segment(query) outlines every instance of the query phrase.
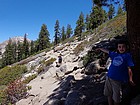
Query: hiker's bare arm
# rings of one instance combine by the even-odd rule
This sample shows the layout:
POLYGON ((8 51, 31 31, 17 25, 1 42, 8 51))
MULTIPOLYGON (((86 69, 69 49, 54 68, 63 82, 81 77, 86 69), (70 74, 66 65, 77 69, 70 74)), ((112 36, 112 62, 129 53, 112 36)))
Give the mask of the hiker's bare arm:
POLYGON ((133 77, 132 71, 130 67, 128 67, 129 78, 130 84, 134 86, 136 84, 133 82, 132 75, 133 77))
POLYGON ((98 48, 95 50, 100 50, 105 53, 108 53, 109 55, 109 51, 106 49, 102 48, 98 48))

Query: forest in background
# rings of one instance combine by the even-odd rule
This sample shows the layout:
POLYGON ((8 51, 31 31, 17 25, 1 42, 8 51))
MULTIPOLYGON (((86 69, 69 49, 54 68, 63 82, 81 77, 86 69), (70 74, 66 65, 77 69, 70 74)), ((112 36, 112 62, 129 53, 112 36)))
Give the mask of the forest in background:
POLYGON ((75 29, 72 29, 70 24, 67 25, 67 27, 62 26, 61 28, 57 19, 54 28, 55 35, 54 36, 54 41, 52 42, 50 42, 50 35, 46 24, 43 24, 41 27, 38 38, 37 40, 29 42, 27 39, 27 34, 24 35, 24 41, 15 43, 14 41, 13 43, 10 37, 7 45, 5 48, 5 52, 0 54, 3 56, 2 57, 2 59, 0 59, 0 68, 2 68, 6 66, 20 61, 32 55, 34 55, 41 52, 45 50, 49 50, 53 47, 58 45, 59 44, 68 42, 70 39, 72 42, 73 38, 71 37, 78 37, 79 42, 81 39, 82 41, 82 35, 86 33, 91 33, 91 34, 95 32, 97 27, 104 23, 121 14, 122 14, 126 13, 125 4, 119 4, 118 2, 118 9, 116 6, 116 3, 111 3, 111 4, 107 6, 108 10, 109 11, 105 11, 102 6, 98 5, 95 5, 93 2, 93 6, 90 14, 87 14, 85 17, 84 14, 81 12, 79 16, 79 17, 76 22, 76 26, 75 29), (117 11, 115 11, 116 9, 117 8, 117 11))

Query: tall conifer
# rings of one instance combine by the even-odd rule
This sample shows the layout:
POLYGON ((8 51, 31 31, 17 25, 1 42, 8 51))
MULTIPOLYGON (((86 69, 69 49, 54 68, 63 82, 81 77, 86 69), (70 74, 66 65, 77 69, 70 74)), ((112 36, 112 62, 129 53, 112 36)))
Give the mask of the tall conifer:
POLYGON ((85 26, 87 31, 90 30, 90 17, 87 13, 86 17, 85 26))
POLYGON ((109 7, 108 16, 109 20, 113 18, 115 13, 115 9, 112 3, 109 7))
POLYGON ((96 5, 96 7, 95 5, 92 9, 92 11, 90 15, 90 25, 91 29, 95 29, 96 28, 103 23, 106 19, 106 14, 104 10, 103 11, 102 7, 96 5))
POLYGON ((5 49, 4 56, 5 63, 6 65, 10 65, 10 64, 14 63, 13 53, 12 42, 11 38, 10 37, 7 45, 5 49))
POLYGON ((30 48, 30 53, 31 55, 35 53, 35 46, 34 41, 31 41, 30 48))
POLYGON ((38 47, 39 45, 39 50, 43 50, 43 49, 51 47, 50 46, 50 41, 49 37, 50 35, 48 29, 47 31, 47 27, 44 23, 41 28, 41 30, 39 34, 38 45, 39 43, 38 47))
POLYGON ((119 4, 118 8, 117 15, 119 15, 123 13, 123 10, 120 4, 119 4))
POLYGON ((23 43, 22 43, 19 41, 18 40, 17 47, 17 61, 19 61, 23 59, 23 52, 24 54, 23 47, 23 43))
POLYGON ((60 34, 60 30, 59 21, 57 19, 55 25, 54 29, 55 33, 54 38, 54 45, 57 45, 60 41, 61 38, 60 34))
POLYGON ((66 38, 65 27, 63 25, 61 34, 62 38, 62 40, 63 42, 66 38))
POLYGON ((67 25, 66 34, 66 38, 70 38, 72 33, 73 33, 72 29, 70 24, 67 25))
POLYGON ((84 19, 84 15, 81 11, 79 18, 76 23, 77 24, 75 30, 74 29, 74 34, 79 37, 79 40, 81 40, 81 35, 82 33, 85 29, 84 19))
POLYGON ((27 58, 29 55, 29 42, 27 40, 27 34, 25 34, 24 37, 23 45, 24 57, 22 58, 27 58))

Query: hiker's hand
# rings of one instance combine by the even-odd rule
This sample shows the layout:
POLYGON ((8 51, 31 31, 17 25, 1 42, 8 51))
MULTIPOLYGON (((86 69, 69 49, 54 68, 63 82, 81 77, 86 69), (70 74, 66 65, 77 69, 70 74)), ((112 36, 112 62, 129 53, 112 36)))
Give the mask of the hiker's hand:
POLYGON ((99 48, 94 49, 97 51, 98 51, 101 49, 99 48))
POLYGON ((105 53, 109 54, 109 51, 107 49, 101 48, 97 48, 96 51, 100 51, 99 50, 105 53))
POLYGON ((137 85, 131 80, 129 81, 132 86, 133 86, 137 85))

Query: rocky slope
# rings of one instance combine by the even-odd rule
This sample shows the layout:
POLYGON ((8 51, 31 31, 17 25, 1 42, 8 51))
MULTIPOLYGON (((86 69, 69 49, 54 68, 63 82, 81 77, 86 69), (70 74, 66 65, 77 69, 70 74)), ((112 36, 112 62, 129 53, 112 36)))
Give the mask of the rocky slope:
POLYGON ((78 49, 79 45, 80 45, 85 42, 89 42, 92 37, 90 37, 95 35, 93 34, 85 38, 84 40, 80 41, 75 40, 75 41, 68 44, 68 43, 58 46, 57 45, 57 50, 52 50, 48 52, 42 52, 41 56, 38 55, 35 59, 27 63, 26 65, 30 73, 25 74, 23 77, 26 78, 29 76, 36 74, 41 64, 38 63, 44 60, 46 61, 52 58, 57 58, 60 53, 62 54, 63 61, 60 67, 56 67, 56 64, 57 60, 52 64, 48 67, 44 67, 44 72, 39 75, 35 79, 31 81, 28 85, 32 87, 32 89, 28 91, 28 97, 25 99, 23 99, 16 103, 16 105, 92 105, 99 105, 97 104, 103 105, 107 105, 107 100, 105 96, 103 94, 103 89, 106 72, 107 71, 100 73, 96 73, 98 69, 97 63, 95 62, 94 62, 86 68, 84 68, 82 58, 86 55, 88 51, 92 49, 92 47, 98 45, 99 47, 102 41, 102 45, 108 42, 109 41, 104 41, 104 39, 100 39, 100 42, 93 43, 93 45, 84 47, 84 51, 83 49, 79 54, 75 54, 75 49, 78 49), (33 67, 34 65, 34 69, 30 69, 33 67), (93 68, 94 65, 94 70, 93 68))
MULTIPOLYGON (((16 105, 108 105, 107 100, 107 99, 103 94, 104 83, 106 74, 106 71, 99 73, 98 73, 94 70, 99 70, 98 67, 95 62, 91 63, 90 67, 84 69, 82 57, 86 55, 88 51, 92 51, 95 46, 109 47, 110 48, 113 44, 114 46, 114 42, 123 37, 118 36, 109 40, 100 39, 100 42, 96 42, 91 46, 86 46, 83 51, 78 54, 80 55, 78 55, 74 53, 74 49, 79 45, 85 41, 90 41, 91 37, 91 36, 85 38, 85 40, 78 42, 80 41, 74 41, 74 42, 61 45, 63 48, 54 52, 54 50, 52 50, 48 52, 43 52, 44 54, 29 62, 25 65, 27 66, 29 71, 32 71, 29 73, 24 75, 24 78, 34 74, 37 74, 37 70, 41 64, 37 63, 43 60, 48 60, 52 58, 57 58, 60 53, 62 54, 63 61, 60 67, 56 67, 56 61, 48 67, 44 67, 44 71, 40 74, 35 79, 31 81, 28 85, 32 87, 28 92, 29 93, 27 97, 17 102, 16 105), (92 74, 91 72, 85 73, 85 72, 89 71, 92 70, 92 74), (30 69, 33 67, 34 65, 34 69, 30 69)), ((138 105, 139 101, 139 96, 138 96, 132 100, 126 101, 128 102, 123 105, 129 104, 134 105, 138 105)))
MULTIPOLYGON (((45 52, 45 51, 29 59, 26 59, 26 65, 28 69, 29 72, 23 75, 23 79, 24 79, 32 75, 37 74, 38 76, 29 83, 26 85, 31 86, 31 90, 28 91, 28 94, 26 98, 22 99, 15 104, 17 105, 107 105, 107 99, 103 94, 104 83, 106 74, 106 71, 97 73, 99 72, 97 71, 101 69, 96 61, 91 62, 86 68, 85 68, 83 64, 83 57, 88 54, 86 53, 93 52, 95 47, 99 47, 112 48, 112 46, 115 46, 115 41, 121 37, 122 36, 115 37, 113 37, 111 32, 114 32, 113 27, 115 25, 115 29, 119 29, 121 30, 124 26, 125 25, 120 25, 123 27, 119 28, 116 28, 119 26, 118 22, 114 23, 109 24, 109 23, 105 24, 104 28, 100 26, 100 30, 97 29, 97 31, 95 34, 91 34, 86 37, 84 37, 84 40, 80 41, 74 39, 74 41, 69 43, 59 45, 53 50, 48 51, 50 52, 45 52), (41 62, 47 61, 52 58, 57 58, 60 53, 62 54, 62 58, 63 58, 62 64, 58 67, 56 67, 56 64, 57 60, 53 62, 54 63, 49 66, 44 66, 41 62), (43 67, 43 70, 39 76, 37 71, 41 68, 39 67, 43 67), (110 30, 108 31, 106 33, 106 30, 110 30), (81 52, 79 51, 81 48, 81 52), (83 46, 82 48, 80 47, 83 46)), ((139 100, 139 97, 134 99, 134 101, 131 101, 131 105, 138 105, 135 100, 139 100)), ((121 23, 122 24, 124 23, 122 22, 126 19, 122 19, 121 23)), ((125 33, 120 33, 122 34, 126 33, 124 32, 125 33)), ((119 31, 114 31, 117 32, 119 31)), ((130 100, 129 103, 130 105, 130 100)), ((124 104, 127 105, 129 104, 124 104)))
MULTIPOLYGON (((70 75, 72 75, 74 80, 78 80, 82 79, 85 75, 81 74, 81 70, 83 69, 83 64, 78 61, 79 59, 79 57, 74 54, 73 55, 73 51, 80 42, 76 42, 76 41, 67 45, 69 44, 62 45, 66 47, 63 47, 63 49, 59 50, 57 48, 57 52, 55 52, 52 50, 44 54, 43 56, 37 57, 38 58, 34 60, 27 63, 27 68, 30 69, 31 69, 32 66, 36 67, 32 70, 30 71, 32 72, 25 75, 24 76, 25 78, 30 75, 36 74, 37 73, 36 70, 37 70, 39 66, 38 62, 39 62, 45 59, 46 60, 50 59, 51 58, 57 58, 60 53, 62 54, 63 61, 60 67, 56 67, 56 60, 48 69, 46 66, 45 70, 46 69, 42 74, 37 76, 37 78, 36 78, 29 83, 28 85, 32 87, 33 88, 29 91, 29 95, 28 98, 24 99, 20 100, 22 101, 17 102, 17 105, 31 105, 29 104, 37 105, 41 105, 46 103, 51 103, 51 105, 55 101, 50 100, 49 96, 50 97, 53 93, 54 95, 54 90, 55 90, 60 87, 62 81, 63 82, 64 82, 66 78, 70 75), (79 69, 73 72, 70 72, 75 68, 73 67, 77 68, 75 67, 79 68, 79 69), (68 73, 67 75, 65 74, 68 73)), ((65 88, 69 88, 69 84, 71 80, 67 80, 70 81, 66 83, 65 88)), ((78 56, 82 56, 84 55, 80 55, 78 56)), ((88 49, 84 49, 86 50, 88 49)), ((86 52, 88 51, 84 51, 86 52)))

